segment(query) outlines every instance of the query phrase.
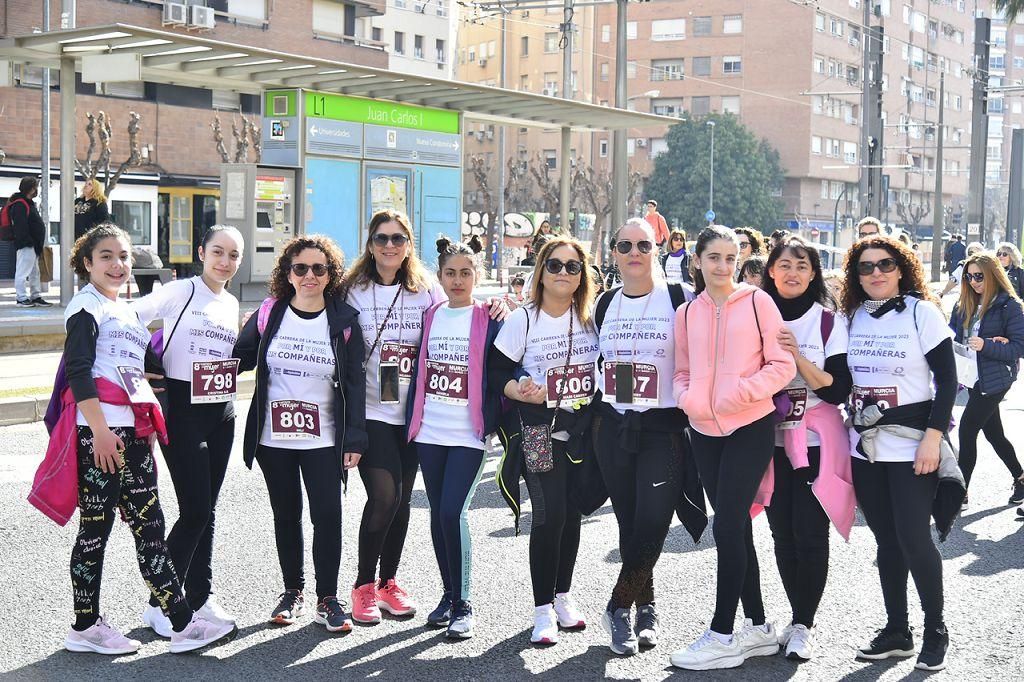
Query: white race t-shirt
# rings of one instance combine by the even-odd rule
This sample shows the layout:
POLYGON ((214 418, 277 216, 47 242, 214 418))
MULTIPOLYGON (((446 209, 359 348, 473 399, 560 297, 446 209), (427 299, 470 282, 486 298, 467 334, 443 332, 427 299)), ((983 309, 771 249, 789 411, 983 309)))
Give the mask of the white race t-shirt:
MULTIPOLYGON (((93 316, 98 328, 96 357, 92 370, 93 379, 101 377, 121 386, 131 379, 126 370, 137 374, 144 371, 145 352, 151 337, 150 333, 125 301, 109 299, 90 284, 80 290, 69 303, 64 316, 65 325, 76 314, 83 310, 93 316)), ((130 406, 117 406, 101 402, 101 408, 108 426, 135 427, 134 413, 130 406)), ((77 415, 77 424, 81 426, 89 425, 79 409, 77 415)))
MULTIPOLYGON (((796 337, 802 355, 820 369, 824 368, 826 358, 846 353, 848 346, 848 333, 845 319, 840 314, 835 314, 831 331, 823 349, 822 345, 821 322, 824 309, 819 303, 814 303, 808 311, 798 319, 783 323, 796 337)), ((777 427, 776 446, 784 446, 783 430, 796 426, 807 411, 822 402, 807 385, 804 379, 798 372, 795 377, 784 390, 789 393, 791 404, 790 413, 785 421, 777 427)), ((807 431, 807 442, 808 446, 820 446, 820 438, 814 431, 807 431)))
POLYGON ((405 405, 422 333, 422 317, 425 310, 437 302, 448 299, 437 281, 432 281, 430 288, 414 294, 396 285, 386 286, 374 284, 364 287, 351 287, 346 301, 360 312, 358 318, 368 353, 382 325, 384 326, 380 339, 369 355, 366 364, 366 419, 396 425, 405 425, 405 405), (397 362, 399 366, 399 403, 381 404, 379 368, 383 351, 386 360, 397 362), (390 317, 386 315, 393 301, 394 305, 390 317))
POLYGON ((132 308, 144 325, 162 317, 165 345, 173 329, 173 336, 165 347, 163 362, 167 376, 176 380, 190 382, 192 378, 193 363, 229 359, 238 334, 239 306, 237 299, 225 289, 218 294, 213 292, 199 275, 186 280, 177 280, 132 303, 132 308))
MULTIPOLYGON (((875 402, 883 409, 930 400, 934 397, 932 374, 924 356, 951 335, 942 312, 932 303, 907 296, 907 308, 901 312, 890 311, 877 320, 861 307, 854 314, 849 333, 848 361, 853 380, 852 402, 855 409, 866 402, 875 402)), ((882 432, 877 437, 876 460, 890 462, 914 461, 919 442, 882 432)), ((851 455, 866 459, 855 450, 860 435, 850 429, 851 455)))
POLYGON ((664 268, 666 279, 669 283, 684 283, 684 262, 685 254, 675 255, 669 254, 666 258, 664 268))
POLYGON ((330 332, 326 311, 322 312, 314 319, 303 319, 289 307, 282 318, 280 326, 268 345, 266 357, 269 373, 266 413, 260 444, 271 447, 289 449, 313 449, 331 447, 335 444, 334 421, 335 395, 333 386, 336 363, 330 340, 330 332), (302 418, 307 420, 307 425, 319 430, 319 435, 299 438, 274 436, 275 413, 288 413, 277 422, 277 431, 283 433, 295 422, 302 418), (316 409, 311 411, 295 404, 299 402, 315 405, 316 409))
POLYGON ((452 447, 483 449, 483 441, 475 436, 469 409, 469 342, 474 306, 468 306, 452 309, 445 304, 436 311, 427 344, 427 352, 424 381, 424 405, 421 426, 416 438, 416 442, 452 447))
MULTIPOLYGON (((563 394, 562 409, 571 412, 574 404, 588 404, 596 391, 596 359, 599 353, 596 332, 584 328, 577 314, 573 310, 572 356, 569 360, 568 382, 559 384, 566 366, 566 358, 569 348, 569 332, 570 310, 556 319, 531 305, 516 310, 506 319, 495 340, 495 347, 512 360, 520 361, 524 370, 535 383, 547 387, 547 407, 553 407, 558 403, 559 392, 563 394)), ((552 435, 555 439, 568 440, 568 432, 560 431, 552 435)))
POLYGON ((600 331, 599 345, 604 364, 598 368, 598 386, 603 392, 603 400, 611 404, 620 414, 630 410, 641 412, 653 408, 677 408, 672 386, 675 359, 674 348, 674 322, 675 314, 667 283, 657 283, 650 294, 635 298, 625 296, 621 290, 616 293, 608 306, 600 331), (616 360, 634 363, 634 387, 632 404, 615 402, 613 366, 616 360))

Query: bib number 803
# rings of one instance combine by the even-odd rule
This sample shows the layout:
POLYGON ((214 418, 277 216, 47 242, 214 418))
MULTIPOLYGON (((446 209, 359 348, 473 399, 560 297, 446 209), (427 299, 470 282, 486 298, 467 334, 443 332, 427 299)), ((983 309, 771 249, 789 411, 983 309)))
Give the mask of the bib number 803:
POLYGON ((297 411, 293 412, 284 411, 279 414, 279 426, 287 429, 296 428, 294 429, 312 430, 315 425, 314 419, 312 414, 297 411))

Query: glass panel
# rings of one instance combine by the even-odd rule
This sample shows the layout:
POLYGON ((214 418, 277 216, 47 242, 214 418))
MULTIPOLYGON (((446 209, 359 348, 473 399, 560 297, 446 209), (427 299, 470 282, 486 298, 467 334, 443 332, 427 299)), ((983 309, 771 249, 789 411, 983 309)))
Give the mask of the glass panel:
POLYGON ((126 230, 129 234, 134 245, 149 245, 151 241, 151 202, 139 201, 112 201, 112 215, 114 222, 126 230))

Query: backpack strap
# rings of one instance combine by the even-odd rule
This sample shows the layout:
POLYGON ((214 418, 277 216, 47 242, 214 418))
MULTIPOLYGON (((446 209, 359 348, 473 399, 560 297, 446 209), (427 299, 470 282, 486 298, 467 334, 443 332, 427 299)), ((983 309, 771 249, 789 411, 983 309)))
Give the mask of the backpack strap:
POLYGON ((268 324, 270 314, 276 301, 276 299, 272 297, 266 297, 258 309, 257 325, 258 331, 262 337, 268 324))
POLYGON ((822 348, 823 352, 833 330, 835 321, 835 314, 833 311, 823 308, 820 321, 820 328, 822 343, 822 348))
MULTIPOLYGON (((762 333, 760 324, 759 317, 756 305, 757 290, 751 296, 753 310, 759 338, 760 340, 762 337, 762 333)), ((762 343, 763 346, 763 340, 762 343)))
POLYGON ((608 308, 616 293, 620 291, 622 287, 620 286, 609 290, 602 294, 597 303, 595 308, 594 319, 595 327, 599 332, 602 325, 608 308))
POLYGON ((685 304, 687 301, 686 292, 682 285, 677 283, 674 283, 667 286, 672 306, 674 310, 685 304))
POLYGON ((161 363, 166 352, 183 316, 194 297, 195 291, 195 282, 190 282, 192 288, 189 296, 184 306, 170 332, 166 339, 163 339, 162 348, 160 354, 161 363))

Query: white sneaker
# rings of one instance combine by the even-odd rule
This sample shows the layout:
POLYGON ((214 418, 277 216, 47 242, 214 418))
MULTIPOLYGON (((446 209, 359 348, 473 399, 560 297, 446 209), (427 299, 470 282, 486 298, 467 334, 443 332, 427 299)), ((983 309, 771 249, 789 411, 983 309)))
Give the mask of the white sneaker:
POLYGON ((803 625, 792 626, 792 633, 786 646, 785 654, 787 659, 793 660, 804 661, 810 660, 814 655, 815 650, 814 637, 815 633, 814 628, 810 629, 803 625))
POLYGON ((779 635, 770 621, 761 626, 755 626, 750 619, 745 619, 743 627, 736 634, 744 659, 759 656, 769 656, 777 654, 779 650, 779 635))
POLYGON ((172 653, 182 653, 202 648, 221 639, 234 632, 235 628, 234 624, 212 622, 203 618, 196 613, 187 627, 180 632, 172 632, 169 650, 172 653))
POLYGON ((151 628, 158 636, 165 638, 171 638, 173 633, 172 625, 169 619, 158 606, 149 605, 145 610, 142 617, 144 624, 151 628))
POLYGON ((227 612, 217 603, 212 595, 207 600, 204 605, 195 612, 205 619, 212 622, 229 623, 233 625, 236 623, 236 618, 227 612))
POLYGON ((555 595, 554 606, 554 610, 557 617, 558 626, 564 629, 571 630, 581 630, 586 628, 586 623, 584 618, 573 598, 569 593, 560 593, 555 595))
POLYGON ((552 605, 546 604, 535 608, 534 621, 534 628, 531 635, 531 643, 548 645, 557 644, 559 639, 558 620, 555 609, 552 605))
POLYGON ((66 637, 64 645, 67 650, 74 652, 90 652, 111 655, 129 654, 137 652, 141 646, 141 642, 126 637, 120 632, 106 623, 101 616, 92 626, 83 631, 77 631, 72 628, 66 637))
POLYGON ((671 664, 676 667, 689 670, 704 670, 734 668, 742 665, 745 659, 737 636, 733 636, 731 642, 723 643, 709 629, 697 640, 686 648, 675 652, 670 657, 671 664))
POLYGON ((796 626, 791 624, 784 627, 779 633, 778 640, 781 647, 786 647, 788 644, 792 635, 793 631, 796 626))

